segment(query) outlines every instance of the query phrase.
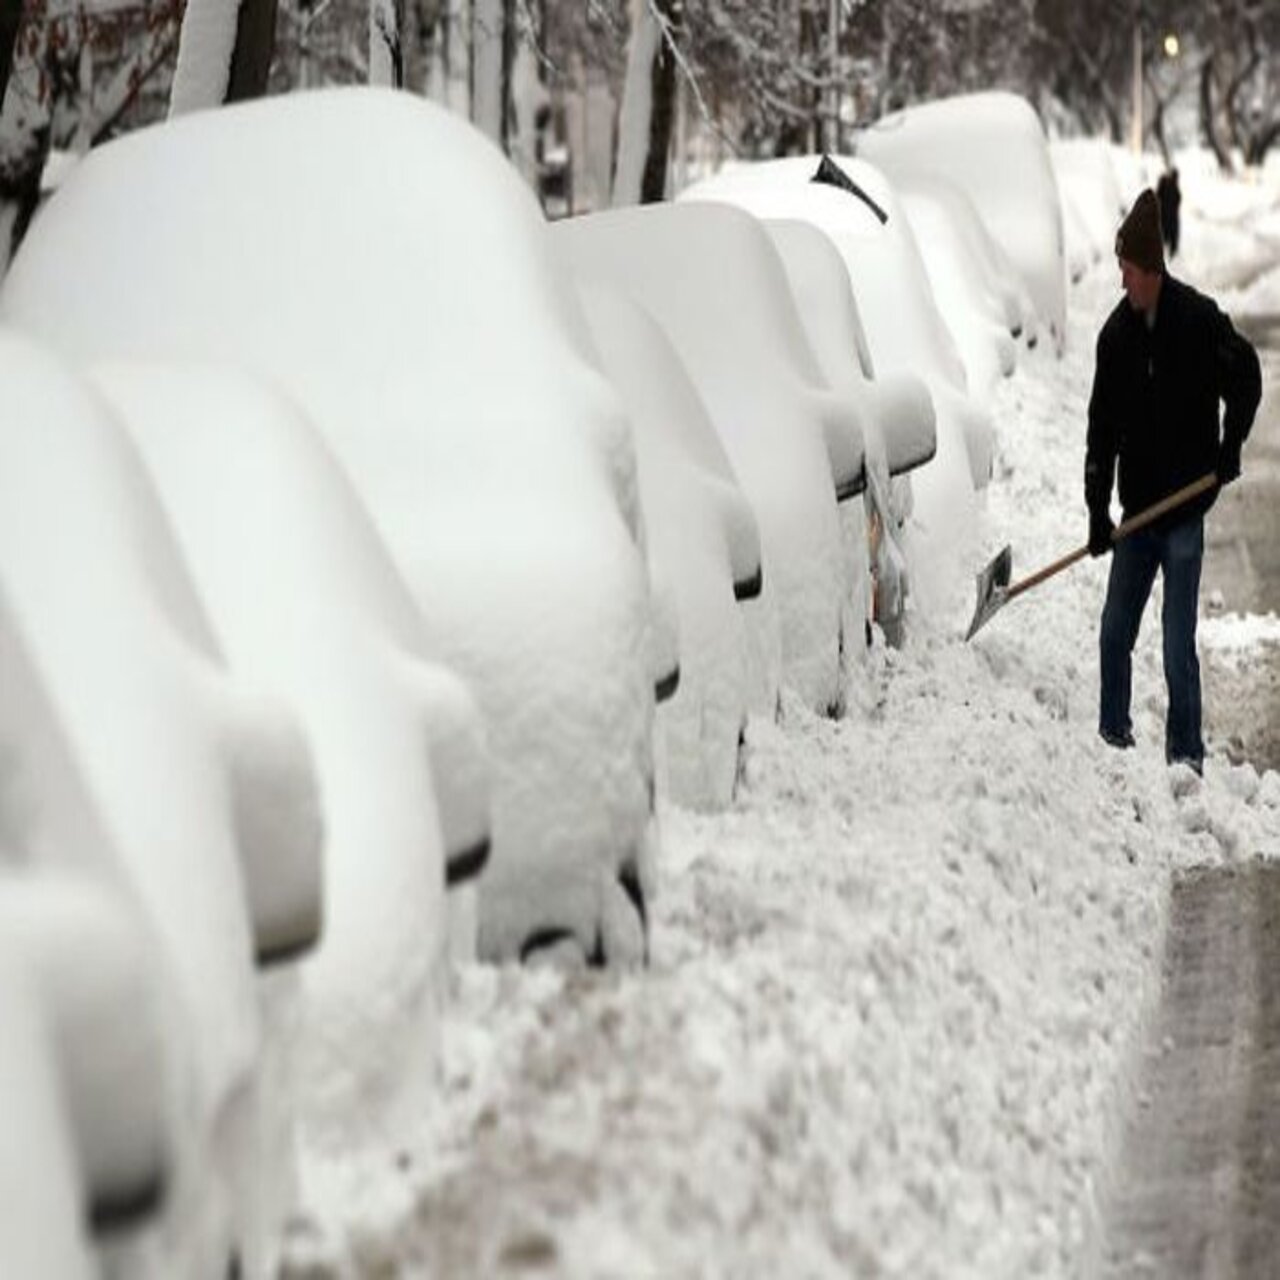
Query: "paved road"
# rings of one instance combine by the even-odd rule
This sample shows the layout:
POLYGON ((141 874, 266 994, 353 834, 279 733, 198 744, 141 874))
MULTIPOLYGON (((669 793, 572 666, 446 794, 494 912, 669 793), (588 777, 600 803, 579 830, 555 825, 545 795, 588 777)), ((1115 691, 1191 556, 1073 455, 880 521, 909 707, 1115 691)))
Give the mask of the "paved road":
MULTIPOLYGON (((1202 601, 1219 592, 1227 612, 1280 613, 1280 315, 1236 317, 1238 325, 1258 347, 1264 371, 1264 398, 1244 454, 1244 475, 1221 495, 1206 524, 1206 549, 1202 601)), ((1209 659, 1204 665, 1206 732, 1210 742, 1226 742, 1233 759, 1250 758, 1258 766, 1280 769, 1280 646, 1270 646, 1245 671, 1234 671, 1209 659)))

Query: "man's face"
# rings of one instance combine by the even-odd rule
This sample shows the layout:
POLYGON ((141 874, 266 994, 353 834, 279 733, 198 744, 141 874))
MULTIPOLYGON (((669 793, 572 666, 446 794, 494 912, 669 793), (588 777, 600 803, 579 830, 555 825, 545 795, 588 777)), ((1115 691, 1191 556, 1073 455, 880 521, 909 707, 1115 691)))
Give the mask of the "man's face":
POLYGON ((1162 274, 1158 272, 1149 272, 1122 258, 1118 260, 1124 292, 1132 308, 1137 311, 1147 312, 1153 308, 1158 296, 1162 274))

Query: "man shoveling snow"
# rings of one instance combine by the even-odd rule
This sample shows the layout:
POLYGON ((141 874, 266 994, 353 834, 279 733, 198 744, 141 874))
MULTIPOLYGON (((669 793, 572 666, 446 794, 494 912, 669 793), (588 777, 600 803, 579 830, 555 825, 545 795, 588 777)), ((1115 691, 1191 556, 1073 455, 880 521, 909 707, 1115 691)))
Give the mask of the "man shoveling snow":
POLYGON ((1143 190, 1117 233, 1116 250, 1125 295, 1101 327, 1088 420, 1084 495, 1089 513, 1089 553, 1114 552, 1100 628, 1101 681, 1099 731, 1104 741, 1118 749, 1134 745, 1130 712, 1133 649, 1157 570, 1164 576, 1163 657, 1168 694, 1165 758, 1202 772, 1201 685, 1195 638, 1204 540, 1204 517, 1219 488, 1240 476, 1241 452, 1262 395, 1258 355, 1213 301, 1165 272, 1159 207, 1153 191, 1143 190), (1215 469, 1219 483, 1124 538, 1116 538, 1109 505, 1118 464, 1119 497, 1126 516, 1145 508, 1215 469), (1218 400, 1225 404, 1220 436, 1218 400))

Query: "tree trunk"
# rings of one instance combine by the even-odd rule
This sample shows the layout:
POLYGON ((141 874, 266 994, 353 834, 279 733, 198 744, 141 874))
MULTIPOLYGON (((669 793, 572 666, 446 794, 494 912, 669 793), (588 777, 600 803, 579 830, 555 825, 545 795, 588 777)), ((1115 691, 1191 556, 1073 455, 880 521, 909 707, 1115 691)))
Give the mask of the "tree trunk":
POLYGON ((23 0, 0 0, 0 107, 3 103, 17 34, 21 21, 23 9, 23 0))
POLYGON ((170 101, 171 116, 198 109, 261 96, 265 93, 274 49, 277 0, 188 0, 181 28, 177 61, 170 101))
POLYGON ((1280 121, 1273 121, 1263 129, 1251 136, 1248 151, 1245 157, 1247 163, 1252 166, 1261 167, 1269 150, 1280 141, 1280 121))
POLYGON ((225 102, 245 100, 265 96, 274 50, 277 15, 277 0, 241 0, 237 18, 236 34, 225 102))
POLYGON ((369 11, 369 84, 402 89, 405 82, 403 47, 405 25, 404 0, 370 0, 369 11))
POLYGON ((647 155, 643 172, 640 197, 641 203, 657 203, 666 199, 668 166, 675 123, 677 75, 677 65, 672 43, 681 17, 680 0, 659 0, 660 8, 669 23, 667 38, 662 41, 652 67, 652 104, 647 155))
POLYGON ((1225 172, 1230 172, 1232 166, 1226 149, 1219 137, 1213 102, 1213 90, 1214 68, 1213 57, 1205 58, 1200 71, 1199 92, 1199 111, 1202 131, 1206 142, 1212 151, 1221 169, 1225 172))
POLYGON ((683 17, 681 0, 633 0, 626 76, 619 116, 619 143, 611 203, 616 207, 641 203, 655 203, 665 199, 670 146, 674 129, 677 63, 672 43, 683 17))
POLYGON ((474 0, 472 38, 472 116, 474 123, 506 152, 508 148, 512 102, 512 74, 516 43, 515 0, 474 0))

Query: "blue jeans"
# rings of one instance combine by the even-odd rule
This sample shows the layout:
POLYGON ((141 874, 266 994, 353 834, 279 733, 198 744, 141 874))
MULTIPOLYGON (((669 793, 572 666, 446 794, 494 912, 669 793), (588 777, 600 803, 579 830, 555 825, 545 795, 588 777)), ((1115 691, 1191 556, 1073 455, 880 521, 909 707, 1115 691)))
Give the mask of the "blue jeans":
POLYGON ((1101 694, 1100 730, 1105 736, 1123 738, 1131 732, 1131 655, 1157 570, 1164 574, 1164 597, 1162 617, 1164 671, 1167 685, 1166 758, 1202 764, 1204 751, 1201 729, 1201 686, 1196 644, 1199 587, 1204 545, 1203 516, 1198 516, 1162 530, 1142 529, 1115 543, 1100 631, 1101 694))

